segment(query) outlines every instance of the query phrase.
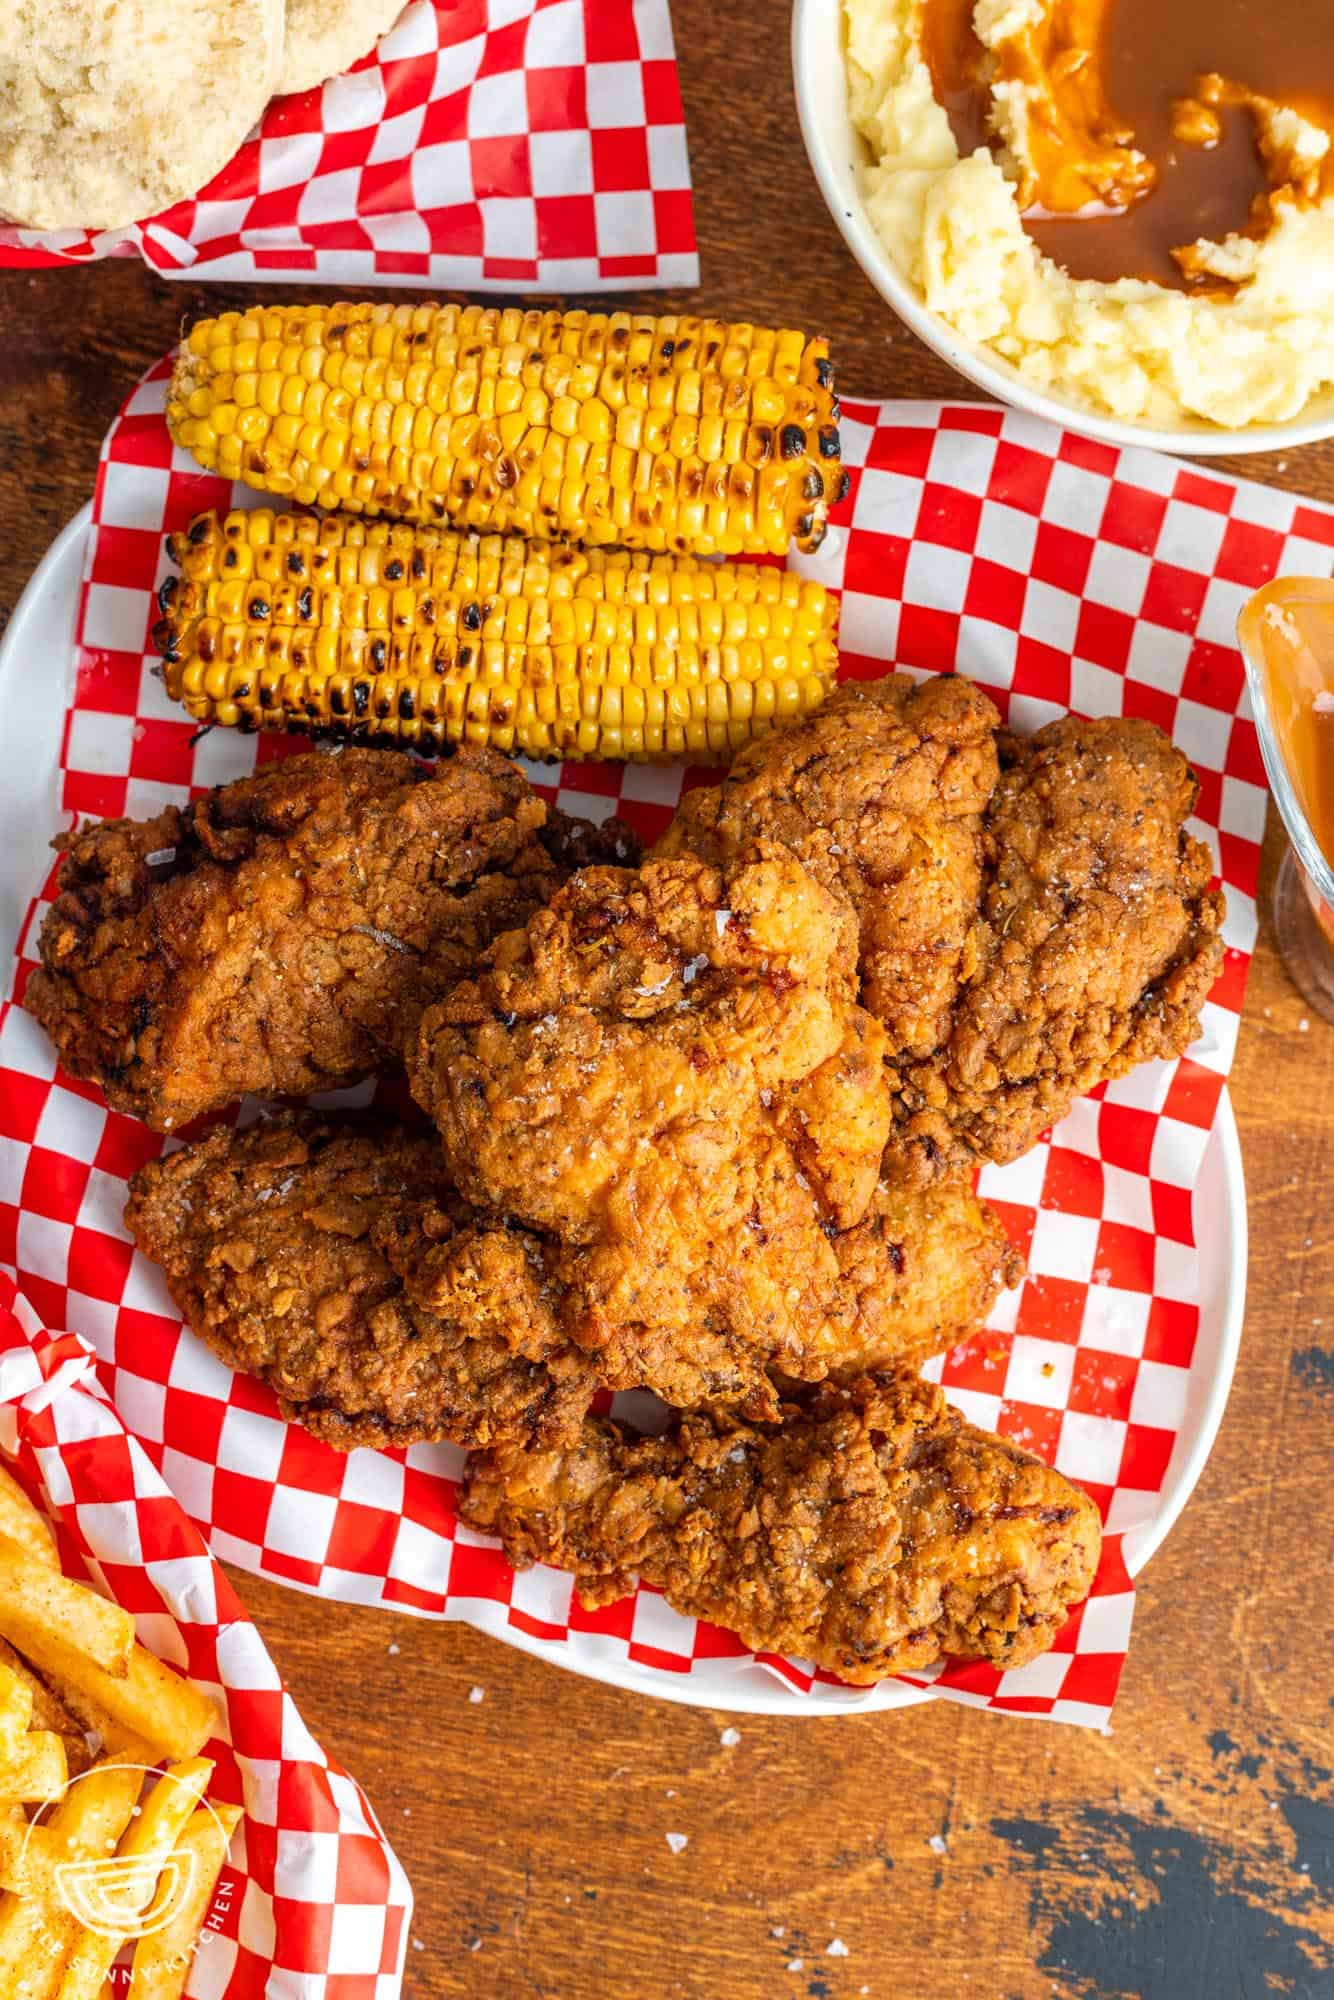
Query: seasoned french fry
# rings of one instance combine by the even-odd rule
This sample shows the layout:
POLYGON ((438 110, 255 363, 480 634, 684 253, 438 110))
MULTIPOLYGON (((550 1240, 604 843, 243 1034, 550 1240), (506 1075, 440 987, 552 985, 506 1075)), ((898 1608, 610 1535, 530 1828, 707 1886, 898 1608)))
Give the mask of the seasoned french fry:
POLYGON ((79 1649, 108 1676, 125 1675, 134 1641, 134 1625, 129 1613, 89 1589, 64 1577, 8 1535, 0 1532, 0 1633, 24 1654, 40 1661, 40 1645, 53 1640, 79 1649))
POLYGON ((119 1677, 106 1672, 64 1640, 46 1635, 26 1648, 36 1667, 53 1681, 58 1692, 82 1722, 101 1731, 106 1748, 129 1758, 140 1748, 149 1753, 135 1759, 152 1765, 164 1757, 176 1759, 195 1757, 218 1726, 217 1712, 205 1695, 136 1643, 131 1651, 126 1672, 119 1677), (119 1742, 101 1725, 104 1719, 119 1742), (95 1712, 102 1720, 89 1721, 95 1712))
POLYGON ((34 1695, 25 1678, 0 1660, 0 1807, 27 1802, 46 1801, 61 1795, 69 1776, 64 1742, 59 1734, 34 1728, 34 1695))
POLYGON ((57 1798, 64 1792, 68 1781, 68 1768, 64 1745, 60 1736, 46 1732, 36 1732, 25 1737, 18 1756, 11 1761, 0 1763, 0 1804, 44 1802, 57 1798))
MULTIPOLYGON (((59 1896, 54 1867, 35 1886, 39 1893, 9 1896, 0 1905, 0 1992, 6 2000, 55 2000, 65 1960, 78 1936, 79 1925, 59 1896)), ((126 1768, 94 1768, 72 1789, 54 1812, 47 1828, 56 1866, 106 1859, 130 1824, 142 1781, 142 1772, 126 1768)))
POLYGON ((0 1889, 9 1890, 16 1888, 15 1876, 19 1857, 29 1830, 27 1818, 19 1804, 0 1807, 0 1889))
POLYGON ((123 1945, 138 1939, 132 1991, 160 2000, 181 1994, 239 1811, 200 1806, 214 1765, 196 1754, 219 1725, 213 1703, 136 1642, 130 1615, 61 1573, 54 1536, 13 1479, 0 1467, 0 2000, 115 2000, 110 1970, 123 1945), (176 1760, 139 1806, 145 1770, 166 1757, 176 1760), (30 1825, 22 1806, 54 1801, 55 1811, 30 1825), (89 1737, 95 1731, 105 1758, 89 1770, 89 1737), (79 1785, 67 1785, 71 1764, 82 1774, 79 1785), (139 1931, 165 1918, 146 1938, 139 1931))
POLYGON ((190 1896, 166 1927, 138 1942, 133 1956, 131 1991, 133 2000, 180 2000, 233 1831, 243 1815, 237 1807, 213 1804, 194 1814, 178 1842, 177 1853, 193 1855, 195 1864, 190 1896))
POLYGON ((34 1696, 26 1681, 5 1662, 0 1660, 0 1768, 12 1762, 22 1754, 24 1741, 33 1725, 34 1696))
MULTIPOLYGON (((87 1731, 97 1727, 96 1721, 84 1723, 4 1640, 0 1638, 0 1661, 29 1691, 32 1702, 30 1728, 48 1731, 59 1735, 64 1743, 71 1776, 84 1772, 94 1760, 88 1746, 87 1731)), ((104 1743, 131 1761, 150 1764, 158 1760, 148 1752, 149 1747, 133 1739, 127 1744, 112 1744, 104 1737, 104 1743)))
POLYGON ((54 1536, 47 1522, 38 1512, 14 1478, 0 1465, 0 1532, 24 1547, 37 1559, 50 1567, 59 1567, 59 1559, 54 1536))
POLYGON ((99 2000, 101 1987, 123 1943, 136 1935, 145 1915, 154 1909, 160 1892, 170 1897, 180 1883, 187 1898, 193 1888, 193 1860, 185 1870, 181 1860, 173 1861, 173 1852, 200 1802, 215 1765, 208 1759, 196 1759, 174 1765, 160 1778, 115 1852, 116 1876, 107 1876, 103 1902, 95 1907, 103 1922, 81 1934, 68 1960, 58 1992, 59 2000, 99 2000), (122 1911, 126 1920, 122 1928, 114 1928, 122 1911))
MULTIPOLYGON (((164 1755, 172 1754, 156 1747, 114 1718, 90 1695, 66 1681, 60 1688, 60 1700, 69 1714, 77 1720, 78 1729, 98 1738, 98 1756, 111 1756, 147 1767, 157 1764, 164 1755)), ((81 1769, 96 1759, 86 1754, 81 1769)))

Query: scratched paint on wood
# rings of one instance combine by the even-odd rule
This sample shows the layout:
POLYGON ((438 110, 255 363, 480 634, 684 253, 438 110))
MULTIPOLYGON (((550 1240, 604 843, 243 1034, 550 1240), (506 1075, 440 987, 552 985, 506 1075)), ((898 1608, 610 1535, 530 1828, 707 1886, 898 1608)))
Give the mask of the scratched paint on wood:
POLYGON ((1214 1769, 1197 1790, 1231 1798, 1259 1791, 1268 1810, 1266 1831, 1242 1844, 1223 1838, 1204 1823, 1183 1824, 1182 1804, 1159 1797, 1149 1812, 1090 1802, 1061 1817, 996 1817, 990 1830, 1025 1861, 1031 1920, 1040 1941, 1035 1962, 1066 2000, 1252 2000, 1272 1994, 1295 2000, 1329 2000, 1334 1983, 1334 1774, 1293 1745, 1276 1745, 1271 1735, 1256 1732, 1257 1749, 1245 1749, 1221 1728, 1208 1737, 1214 1769))

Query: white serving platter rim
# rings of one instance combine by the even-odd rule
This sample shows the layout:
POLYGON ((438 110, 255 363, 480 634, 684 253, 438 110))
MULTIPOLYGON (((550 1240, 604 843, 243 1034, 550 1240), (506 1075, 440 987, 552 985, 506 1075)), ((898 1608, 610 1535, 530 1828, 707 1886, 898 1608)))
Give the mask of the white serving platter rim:
MULTIPOLYGON (((64 823, 59 805, 61 726, 75 677, 74 635, 91 507, 86 505, 65 527, 33 574, 0 642, 0 967, 11 962, 33 891, 49 864, 48 842, 64 823)), ((1203 1160, 1193 1203, 1201 1275, 1200 1340, 1213 1354, 1213 1368, 1192 1367, 1185 1420, 1152 1517, 1127 1531, 1123 1550, 1130 1575, 1137 1575, 1170 1532, 1204 1469, 1222 1419, 1238 1354, 1243 1323, 1248 1244, 1243 1167, 1234 1116, 1226 1088, 1203 1160)), ((701 1703, 684 1674, 679 1687, 661 1674, 647 1675, 626 1659, 576 1656, 565 1646, 478 1621, 478 1627, 510 1646, 596 1681, 681 1704, 758 1715, 794 1715, 865 1712, 866 1692, 849 1690, 847 1708, 814 1710, 805 1695, 765 1673, 701 1703)), ((877 1713, 915 1705, 929 1697, 921 1690, 896 1682, 874 1691, 877 1713)))

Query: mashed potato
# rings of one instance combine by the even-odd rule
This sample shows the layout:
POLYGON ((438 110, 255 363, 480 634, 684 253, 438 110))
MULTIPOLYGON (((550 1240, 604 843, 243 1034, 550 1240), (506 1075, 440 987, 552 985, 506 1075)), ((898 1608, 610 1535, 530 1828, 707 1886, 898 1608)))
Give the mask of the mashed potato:
MULTIPOLYGON (((961 160, 947 115, 936 100, 917 36, 918 0, 845 0, 851 116, 871 151, 862 182, 869 214, 892 257, 931 308, 968 344, 986 348, 1015 368, 1027 384, 1120 419, 1160 425, 1203 420, 1231 429, 1295 418, 1334 389, 1334 202, 1282 205, 1262 242, 1233 237, 1208 249, 1207 269, 1246 279, 1231 297, 1191 295, 1137 279, 1077 280, 1041 254, 1025 232, 1014 186, 1000 161, 984 148, 961 160)), ((978 25, 988 38, 1031 13, 1042 0, 982 0, 978 25)), ((1023 107, 1010 106, 1006 137, 1018 137, 1023 107)))

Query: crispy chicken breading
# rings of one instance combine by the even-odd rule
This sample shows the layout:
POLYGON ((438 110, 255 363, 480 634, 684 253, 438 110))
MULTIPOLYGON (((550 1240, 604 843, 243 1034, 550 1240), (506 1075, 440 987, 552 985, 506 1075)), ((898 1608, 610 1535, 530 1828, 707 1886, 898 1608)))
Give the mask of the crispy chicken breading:
POLYGON ((895 1127, 884 1165, 891 1178, 918 1180, 1020 1155, 1083 1092, 1149 1058, 1183 1052, 1198 1031, 1198 1013, 1221 964, 1222 897, 1209 889, 1210 853, 1184 831, 1198 788, 1185 760, 1155 725, 1136 720, 1056 721, 1029 740, 1002 733, 994 707, 978 689, 952 675, 920 683, 893 674, 878 682, 846 684, 808 721, 775 730, 743 751, 720 786, 689 792, 656 854, 692 849, 718 863, 758 833, 786 842, 823 884, 844 893, 859 914, 861 1001, 885 1026, 894 1081, 895 1127))
POLYGON ((451 1173, 470 1200, 492 1203, 559 1239, 571 1329, 612 1387, 650 1386, 675 1405, 740 1396, 773 1407, 770 1364, 803 1379, 825 1374, 836 1333, 828 1311, 840 1274, 831 1237, 870 1200, 890 1120, 883 1064, 862 1058, 876 1031, 854 1005, 856 924, 849 906, 820 887, 784 846, 762 842, 721 872, 688 855, 629 871, 591 868, 576 876, 523 930, 497 940, 478 979, 460 985, 425 1016, 410 1073, 414 1094, 439 1124, 451 1173))
POLYGON ((887 1158, 894 1170, 920 1176, 936 1171, 941 1163, 1016 1159, 1084 1092, 1144 1061, 1182 1053, 1199 1032, 1199 1012, 1222 963, 1223 897, 1209 887, 1213 863, 1207 847, 1184 831, 1199 789, 1187 762, 1155 725, 1139 720, 1068 718, 1050 724, 1031 739, 1007 738, 1002 745, 1004 769, 988 809, 985 834, 985 881, 975 963, 958 997, 947 1039, 928 1061, 899 1064, 895 1132, 887 1158))
POLYGON ((929 1056, 944 1038, 960 979, 970 970, 970 937, 980 893, 982 816, 998 775, 995 738, 1000 719, 990 700, 971 683, 949 675, 918 682, 892 673, 874 682, 845 682, 812 718, 774 730, 743 749, 720 784, 689 791, 656 854, 692 851, 719 864, 756 837, 776 838, 791 847, 823 886, 842 891, 859 914, 862 1004, 885 1025, 893 1052, 929 1056))
POLYGON ((970 1179, 945 1178, 910 1187, 882 1180, 861 1222, 832 1239, 840 1276, 830 1313, 839 1329, 829 1372, 839 1379, 906 1362, 918 1363, 943 1352, 982 1326, 1000 1292, 1020 1283, 1024 1261, 1011 1244, 997 1214, 974 1193, 970 1179))
POLYGON ((575 1572, 583 1602, 593 1607, 629 1593, 638 1578, 658 1587, 678 1611, 722 1623, 755 1649, 801 1656, 859 1685, 950 1657, 985 1659, 1000 1668, 1018 1667, 1050 1647, 1071 1609, 1087 1595, 1097 1566, 1101 1532, 1094 1504, 1055 1471, 1013 1445, 964 1423, 936 1387, 898 1370, 815 1391, 805 1407, 785 1408, 782 1426, 756 1426, 704 1414, 686 1415, 664 1436, 634 1438, 609 1421, 588 1419, 576 1443, 561 1449, 493 1452, 469 1460, 459 1510, 473 1528, 498 1535, 516 1568, 543 1561, 575 1572))
POLYGON ((284 1414, 338 1449, 444 1440, 471 1447, 523 1440, 551 1442, 576 1429, 596 1387, 588 1362, 561 1334, 542 1245, 529 1233, 469 1208, 450 1187, 436 1138, 376 1114, 325 1119, 313 1113, 286 1113, 238 1132, 223 1128, 139 1170, 131 1183, 125 1221, 141 1250, 164 1268, 172 1297, 189 1325, 229 1365, 263 1380, 279 1397, 284 1414))
POLYGON ((835 1053, 807 1075, 785 1086, 773 1102, 775 1121, 797 1165, 815 1190, 827 1223, 841 1230, 850 1229, 867 1211, 879 1180, 880 1160, 876 1147, 886 1129, 884 1071, 889 1046, 882 1026, 863 1009, 851 1009, 843 1039, 835 1053))
POLYGON ((523 921, 604 836, 561 819, 554 825, 519 769, 494 753, 466 749, 429 771, 394 752, 354 749, 337 756, 310 753, 274 764, 148 822, 106 821, 65 837, 59 894, 42 927, 42 965, 30 979, 24 1004, 48 1031, 67 1070, 102 1084, 111 1105, 166 1131, 247 1093, 298 1094, 353 1082, 394 1060, 427 1003, 472 969, 495 934, 523 921))

